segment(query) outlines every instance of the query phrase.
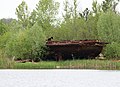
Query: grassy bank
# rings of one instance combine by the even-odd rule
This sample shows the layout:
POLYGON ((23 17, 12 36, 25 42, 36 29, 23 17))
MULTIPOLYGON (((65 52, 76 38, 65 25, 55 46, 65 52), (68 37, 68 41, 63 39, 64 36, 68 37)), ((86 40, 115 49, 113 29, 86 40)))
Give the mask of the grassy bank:
POLYGON ((58 62, 54 61, 43 61, 36 63, 26 62, 28 63, 15 63, 14 65, 14 69, 92 69, 107 70, 120 70, 120 63, 119 61, 111 60, 72 60, 70 61, 62 61, 58 62))

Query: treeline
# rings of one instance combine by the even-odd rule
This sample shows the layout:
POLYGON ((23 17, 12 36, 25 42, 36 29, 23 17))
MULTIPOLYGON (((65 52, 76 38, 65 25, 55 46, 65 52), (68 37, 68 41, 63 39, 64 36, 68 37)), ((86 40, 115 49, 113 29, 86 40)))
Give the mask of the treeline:
POLYGON ((79 12, 78 10, 79 8, 78 7, 77 0, 73 0, 73 5, 70 5, 70 2, 67 0, 64 1, 64 13, 61 21, 58 16, 59 9, 60 7, 60 3, 56 2, 53 0, 40 0, 36 6, 36 7, 31 13, 29 10, 27 5, 25 1, 22 1, 22 2, 16 9, 17 20, 13 19, 1 19, 0 22, 0 51, 3 51, 5 55, 10 58, 17 58, 28 59, 41 58, 46 54, 45 49, 46 49, 45 44, 46 40, 50 37, 54 37, 54 40, 77 40, 94 39, 103 40, 101 41, 109 42, 109 45, 104 49, 103 54, 108 58, 120 58, 120 15, 118 11, 116 11, 116 6, 118 5, 119 1, 120 0, 104 0, 100 5, 97 1, 93 1, 92 6, 92 10, 89 10, 89 8, 86 8, 83 12, 79 12))

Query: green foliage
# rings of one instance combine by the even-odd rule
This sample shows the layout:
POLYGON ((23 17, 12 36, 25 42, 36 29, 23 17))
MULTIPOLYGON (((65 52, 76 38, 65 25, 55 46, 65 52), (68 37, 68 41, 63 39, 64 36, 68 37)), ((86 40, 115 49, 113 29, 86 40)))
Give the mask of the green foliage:
POLYGON ((0 35, 2 35, 6 32, 8 28, 6 27, 8 26, 4 24, 6 23, 3 23, 0 19, 0 35))
POLYGON ((18 18, 19 23, 22 24, 22 28, 27 28, 29 24, 29 14, 28 7, 25 1, 21 1, 23 2, 16 8, 16 14, 18 18))
POLYGON ((52 1, 54 0, 40 0, 39 3, 38 3, 36 8, 37 20, 39 24, 43 29, 43 31, 46 31, 50 29, 55 22, 56 20, 56 16, 58 13, 59 3, 57 2, 52 1))
POLYGON ((6 48, 7 54, 13 57, 14 56, 17 58, 21 58, 25 59, 26 58, 30 58, 32 59, 36 57, 36 56, 40 56, 39 57, 43 54, 41 54, 42 52, 42 46, 44 46, 45 42, 45 36, 42 30, 42 28, 37 25, 37 22, 31 29, 21 30, 19 32, 12 36, 12 37, 8 43, 6 44, 6 48))
POLYGON ((78 4, 77 6, 77 0, 74 0, 74 12, 73 16, 76 20, 77 16, 77 8, 78 4))
POLYGON ((112 58, 116 59, 120 58, 120 44, 116 42, 112 42, 111 44, 108 44, 105 50, 105 53, 104 53, 107 58, 112 58))
POLYGON ((118 62, 117 62, 110 60, 70 60, 72 61, 66 60, 68 61, 62 61, 58 62, 54 61, 49 61, 45 62, 47 61, 43 61, 36 63, 15 63, 14 68, 17 69, 90 69, 105 70, 120 70, 120 63, 118 62))
POLYGON ((89 15, 87 22, 86 20, 85 22, 84 18, 79 18, 73 19, 75 18, 71 19, 65 20, 58 29, 54 29, 50 31, 52 32, 48 34, 49 36, 52 35, 55 39, 60 40, 77 40, 92 39, 98 39, 97 30, 97 24, 98 18, 97 14, 96 16, 89 15))
POLYGON ((69 0, 65 0, 64 5, 64 10, 65 14, 63 16, 64 20, 66 21, 70 19, 72 15, 72 13, 70 5, 68 1, 69 0))
POLYGON ((31 13, 31 14, 29 18, 29 26, 32 27, 37 21, 37 13, 34 9, 31 13))
POLYGON ((97 26, 98 31, 99 39, 103 40, 110 43, 109 44, 106 48, 105 53, 105 54, 108 58, 109 56, 115 58, 117 57, 118 59, 120 56, 120 45, 119 47, 120 41, 120 20, 119 22, 120 18, 120 15, 116 14, 115 13, 110 11, 111 12, 103 13, 102 13, 98 21, 97 26))
POLYGON ((0 36, 0 49, 5 49, 6 45, 11 37, 13 33, 11 32, 6 32, 4 35, 0 36))
POLYGON ((105 0, 102 2, 102 6, 101 4, 103 12, 108 12, 106 11, 112 10, 114 13, 116 10, 116 6, 118 5, 119 1, 120 0, 105 0))
POLYGON ((8 59, 4 51, 5 50, 0 50, 0 69, 8 69, 13 68, 14 63, 9 57, 8 59))
POLYGON ((51 31, 56 33, 53 34, 56 40, 56 38, 59 40, 73 40, 88 39, 96 39, 97 37, 97 29, 96 29, 97 27, 98 15, 94 16, 93 15, 87 7, 82 14, 81 12, 80 14, 77 10, 77 5, 78 7, 77 0, 74 0, 73 2, 73 6, 70 6, 69 2, 66 0, 64 4, 64 8, 65 14, 63 15, 64 19, 65 20, 61 23, 60 28, 57 28, 59 29, 55 31, 51 31), (79 15, 77 14, 79 13, 79 15))
POLYGON ((111 12, 104 13, 103 12, 99 18, 97 25, 98 32, 99 38, 105 41, 110 42, 120 42, 119 39, 120 41, 120 25, 119 27, 120 23, 119 19, 120 21, 120 16, 118 14, 114 14, 116 13, 109 11, 111 12))
POLYGON ((14 20, 10 22, 9 27, 9 29, 10 27, 9 32, 12 32, 14 34, 20 30, 24 30, 25 29, 21 26, 23 25, 18 22, 20 21, 14 20))
POLYGON ((98 3, 97 0, 95 0, 94 2, 93 0, 92 7, 93 12, 95 15, 101 12, 101 7, 98 3))
POLYGON ((72 2, 73 6, 71 6, 71 3, 67 0, 65 0, 64 5, 64 13, 66 14, 63 14, 63 17, 65 21, 66 21, 73 18, 76 19, 78 17, 78 13, 77 9, 78 7, 77 0, 73 0, 73 4, 72 2))

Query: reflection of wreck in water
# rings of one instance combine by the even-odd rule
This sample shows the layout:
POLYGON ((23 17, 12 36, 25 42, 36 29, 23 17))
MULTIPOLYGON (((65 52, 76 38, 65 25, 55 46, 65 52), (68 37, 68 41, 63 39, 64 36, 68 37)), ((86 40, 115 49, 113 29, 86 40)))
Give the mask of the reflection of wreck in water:
POLYGON ((48 58, 58 60, 64 59, 62 60, 77 58, 94 58, 100 54, 103 48, 107 43, 96 40, 66 40, 64 41, 47 41, 46 45, 49 49, 49 53, 47 57, 48 58))

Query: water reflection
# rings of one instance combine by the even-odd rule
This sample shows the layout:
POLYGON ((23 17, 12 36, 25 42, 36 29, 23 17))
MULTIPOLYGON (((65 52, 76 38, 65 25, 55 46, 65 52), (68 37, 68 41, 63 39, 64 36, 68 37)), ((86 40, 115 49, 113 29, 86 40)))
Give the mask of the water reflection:
POLYGON ((120 71, 110 71, 102 70, 104 71, 98 70, 1 70, 0 73, 0 87, 120 87, 120 71))

